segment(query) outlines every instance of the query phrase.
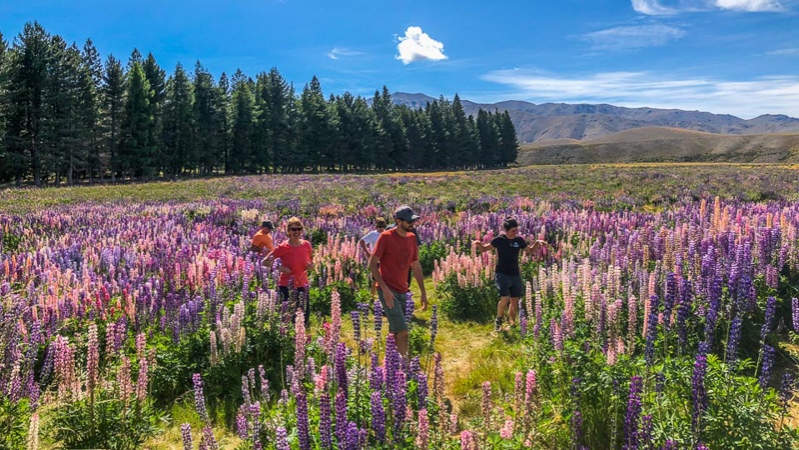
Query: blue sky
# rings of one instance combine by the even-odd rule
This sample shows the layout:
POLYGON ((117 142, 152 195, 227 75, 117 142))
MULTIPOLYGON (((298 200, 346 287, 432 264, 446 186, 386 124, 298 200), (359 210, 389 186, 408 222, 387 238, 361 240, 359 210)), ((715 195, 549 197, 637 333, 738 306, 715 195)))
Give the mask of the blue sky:
POLYGON ((488 103, 510 99, 534 102, 605 103, 633 107, 644 106, 708 111, 750 118, 766 113, 799 116, 799 0, 495 0, 426 1, 380 0, 242 0, 227 2, 168 0, 113 1, 3 0, 0 4, 0 31, 11 42, 26 22, 37 20, 51 33, 81 44, 91 37, 104 57, 111 53, 125 62, 135 46, 145 55, 150 51, 170 74, 178 61, 191 71, 197 59, 217 77, 224 71, 231 75, 238 67, 251 77, 274 66, 299 89, 317 74, 325 94, 349 92, 367 97, 386 84, 390 90, 451 97, 457 92, 464 99, 488 103))

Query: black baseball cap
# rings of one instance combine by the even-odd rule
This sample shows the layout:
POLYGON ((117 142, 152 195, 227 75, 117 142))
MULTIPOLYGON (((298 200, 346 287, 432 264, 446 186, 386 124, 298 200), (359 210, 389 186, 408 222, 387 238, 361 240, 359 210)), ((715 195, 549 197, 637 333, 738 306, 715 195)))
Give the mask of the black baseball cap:
POLYGON ((270 230, 274 229, 274 227, 272 221, 266 220, 261 222, 261 227, 265 227, 270 229, 270 230))

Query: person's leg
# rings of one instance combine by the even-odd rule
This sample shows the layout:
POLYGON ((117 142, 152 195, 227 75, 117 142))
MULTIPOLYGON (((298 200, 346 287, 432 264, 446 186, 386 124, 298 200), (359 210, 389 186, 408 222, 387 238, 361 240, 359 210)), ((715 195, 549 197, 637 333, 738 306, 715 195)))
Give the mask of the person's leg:
POLYGON ((510 277, 510 282, 508 291, 509 293, 509 322, 511 326, 515 326, 518 315, 519 299, 524 295, 524 286, 522 283, 521 275, 517 275, 510 277))
POLYGON ((500 298, 497 307, 497 316, 495 320, 495 331, 499 331, 501 329, 503 320, 508 308, 509 298, 509 285, 507 276, 501 273, 496 273, 495 277, 496 283, 500 298))
POLYGON ((408 359, 408 330, 406 329, 395 334, 395 340, 398 352, 402 355, 404 359, 408 359))
POLYGON ((392 292, 394 299, 394 304, 392 308, 388 308, 384 298, 382 289, 378 289, 378 296, 389 324, 389 333, 394 334, 397 349, 403 357, 407 357, 408 341, 408 330, 405 318, 405 294, 400 294, 392 292))
POLYGON ((516 326, 516 320, 518 316, 518 307, 519 297, 509 297, 509 320, 510 326, 516 326))

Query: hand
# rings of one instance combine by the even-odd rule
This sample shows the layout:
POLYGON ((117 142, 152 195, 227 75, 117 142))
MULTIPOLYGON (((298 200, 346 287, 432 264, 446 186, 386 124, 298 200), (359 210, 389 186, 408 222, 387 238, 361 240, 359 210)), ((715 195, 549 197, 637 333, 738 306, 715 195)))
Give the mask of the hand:
POLYGON ((421 302, 422 308, 421 306, 421 311, 426 311, 428 307, 428 302, 426 292, 422 292, 421 295, 421 302))
POLYGON ((307 266, 306 264, 306 269, 308 270, 312 270, 315 266, 313 262, 308 262, 307 266))
POLYGON ((293 272, 288 267, 284 266, 280 266, 278 270, 281 274, 284 274, 289 275, 293 272))
POLYGON ((474 240, 473 243, 473 245, 478 252, 482 250, 482 242, 479 240, 474 240))
POLYGON ((383 296, 387 309, 393 309, 394 307, 394 295, 392 291, 386 286, 382 287, 383 296))

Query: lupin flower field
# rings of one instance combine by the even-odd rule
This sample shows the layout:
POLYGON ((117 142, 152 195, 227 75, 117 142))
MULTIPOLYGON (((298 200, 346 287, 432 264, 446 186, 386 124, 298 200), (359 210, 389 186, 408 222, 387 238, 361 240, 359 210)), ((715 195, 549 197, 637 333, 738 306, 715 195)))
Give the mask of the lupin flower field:
POLYGON ((272 175, 144 185, 0 192, 0 448, 235 449, 799 449, 799 408, 796 403, 799 346, 799 188, 796 168, 776 166, 644 165, 522 168, 494 172, 360 176, 272 175), (410 204, 423 218, 417 228, 431 308, 422 311, 416 288, 407 297, 410 338, 410 358, 400 356, 378 303, 372 300, 365 260, 357 245, 376 217, 387 217, 400 204, 410 204), (250 250, 250 239, 262 219, 275 221, 275 243, 286 239, 285 221, 300 216, 315 256, 307 294, 311 310, 310 326, 276 294, 277 273, 250 250), (506 216, 518 218, 522 237, 548 243, 542 259, 520 261, 527 292, 520 300, 518 325, 492 333, 498 295, 494 283, 495 254, 475 252, 471 242, 496 237, 506 216))

